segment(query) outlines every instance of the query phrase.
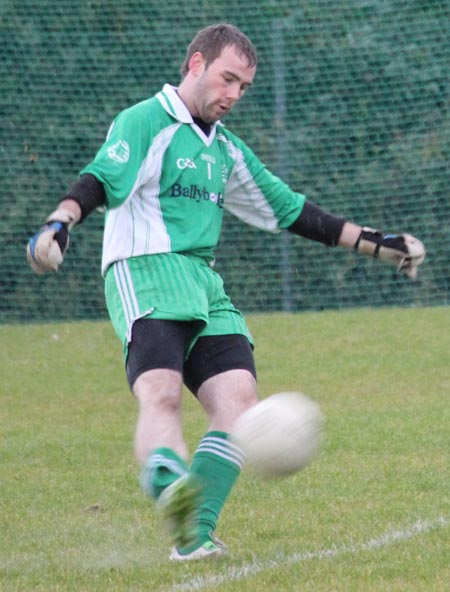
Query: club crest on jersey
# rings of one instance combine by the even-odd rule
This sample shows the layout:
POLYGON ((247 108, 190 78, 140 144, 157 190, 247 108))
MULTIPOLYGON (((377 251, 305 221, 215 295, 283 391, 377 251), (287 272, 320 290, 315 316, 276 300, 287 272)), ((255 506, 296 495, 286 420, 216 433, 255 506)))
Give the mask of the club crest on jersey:
POLYGON ((116 162, 123 164, 128 162, 130 154, 130 150, 129 146, 127 142, 123 140, 120 140, 108 148, 107 152, 110 159, 116 162))
POLYGON ((229 170, 227 166, 226 165, 222 165, 221 170, 222 181, 225 185, 227 183, 229 175, 229 170))
POLYGON ((201 159, 212 164, 216 164, 216 160, 214 156, 204 153, 201 154, 201 159))

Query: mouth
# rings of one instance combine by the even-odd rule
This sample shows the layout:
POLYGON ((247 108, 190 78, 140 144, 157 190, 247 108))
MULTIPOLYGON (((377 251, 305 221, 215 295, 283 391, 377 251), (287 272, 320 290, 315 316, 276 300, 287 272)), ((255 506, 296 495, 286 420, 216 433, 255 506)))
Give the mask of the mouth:
POLYGON ((218 110, 223 114, 228 112, 231 108, 231 106, 222 105, 218 105, 218 110))
MULTIPOLYGON (((216 121, 224 116, 230 111, 231 107, 231 106, 216 103, 216 104, 210 106, 208 115, 211 122, 216 121)), ((204 116, 204 120, 206 121, 206 117, 204 116)))

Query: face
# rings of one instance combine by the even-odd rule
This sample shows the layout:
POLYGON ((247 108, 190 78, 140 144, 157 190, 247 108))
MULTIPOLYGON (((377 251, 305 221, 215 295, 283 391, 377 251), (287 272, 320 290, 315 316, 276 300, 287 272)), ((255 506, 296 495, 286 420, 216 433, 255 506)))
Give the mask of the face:
POLYGON ((192 56, 190 64, 190 72, 192 84, 189 94, 190 101, 186 101, 192 115, 198 117, 209 123, 213 123, 226 115, 251 85, 256 71, 256 66, 249 67, 245 56, 240 56, 232 45, 224 48, 219 57, 205 68, 205 61, 202 54, 198 52, 192 56))

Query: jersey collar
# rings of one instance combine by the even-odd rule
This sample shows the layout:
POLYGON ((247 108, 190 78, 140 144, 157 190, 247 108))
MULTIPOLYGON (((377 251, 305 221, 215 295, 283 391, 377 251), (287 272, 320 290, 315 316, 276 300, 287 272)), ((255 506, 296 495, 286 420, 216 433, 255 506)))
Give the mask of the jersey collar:
POLYGON ((196 132, 206 145, 210 145, 212 142, 216 134, 216 126, 218 122, 212 125, 210 134, 207 136, 194 121, 191 114, 177 92, 175 87, 169 84, 165 84, 163 88, 156 96, 167 113, 182 123, 187 124, 191 124, 196 132))
POLYGON ((163 88, 156 96, 165 110, 173 117, 182 123, 193 123, 193 119, 188 109, 177 93, 175 87, 169 84, 165 84, 163 88))

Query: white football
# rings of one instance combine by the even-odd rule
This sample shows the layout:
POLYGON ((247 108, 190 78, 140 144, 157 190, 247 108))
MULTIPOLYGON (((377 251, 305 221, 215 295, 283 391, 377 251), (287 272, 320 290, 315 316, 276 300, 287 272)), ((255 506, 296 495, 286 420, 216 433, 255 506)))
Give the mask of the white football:
POLYGON ((318 404, 303 394, 294 392, 281 392, 268 397, 249 409, 239 416, 234 425, 232 432, 232 438, 243 450, 246 455, 246 461, 253 470, 266 477, 286 476, 301 470, 309 464, 317 452, 320 444, 324 418, 318 404))

